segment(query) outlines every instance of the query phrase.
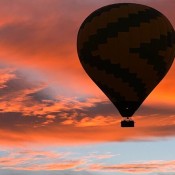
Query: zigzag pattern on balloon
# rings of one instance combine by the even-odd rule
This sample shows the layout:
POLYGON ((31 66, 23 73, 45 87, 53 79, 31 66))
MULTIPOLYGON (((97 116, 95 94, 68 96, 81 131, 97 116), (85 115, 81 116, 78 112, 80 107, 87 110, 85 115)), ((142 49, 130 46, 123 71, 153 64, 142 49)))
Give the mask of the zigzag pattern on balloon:
POLYGON ((118 109, 123 116, 132 116, 133 114, 158 83, 161 81, 168 71, 174 59, 175 53, 175 33, 171 24, 165 16, 158 11, 150 7, 144 5, 129 3, 122 3, 120 4, 114 4, 103 7, 90 14, 85 20, 79 29, 77 41, 77 50, 80 61, 87 73, 91 78, 101 89, 108 97, 118 109))

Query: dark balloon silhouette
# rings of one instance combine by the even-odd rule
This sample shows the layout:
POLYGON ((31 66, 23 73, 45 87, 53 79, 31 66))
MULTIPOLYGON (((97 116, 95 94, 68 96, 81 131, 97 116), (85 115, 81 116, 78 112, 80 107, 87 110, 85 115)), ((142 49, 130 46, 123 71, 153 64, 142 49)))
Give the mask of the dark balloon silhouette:
POLYGON ((133 122, 130 118, 135 112, 150 93, 164 77, 170 68, 173 62, 175 54, 175 32, 169 20, 162 14, 158 11, 150 7, 143 5, 131 3, 119 3, 105 6, 95 11, 86 18, 79 29, 77 41, 77 49, 81 64, 87 73, 97 85, 107 96, 119 111, 122 116, 127 118, 130 120, 124 120, 122 126, 134 126, 133 122))

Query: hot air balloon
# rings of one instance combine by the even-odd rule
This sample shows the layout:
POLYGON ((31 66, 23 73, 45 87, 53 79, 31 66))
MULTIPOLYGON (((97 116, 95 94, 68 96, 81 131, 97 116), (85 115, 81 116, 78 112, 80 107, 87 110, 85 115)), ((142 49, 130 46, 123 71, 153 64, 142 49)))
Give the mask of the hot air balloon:
POLYGON ((87 74, 106 95, 116 107, 124 119, 121 123, 121 127, 134 127, 134 122, 131 118, 136 111, 151 92, 154 89, 167 73, 173 62, 175 54, 175 32, 169 20, 160 12, 150 7, 144 5, 132 3, 119 3, 105 6, 95 11, 86 18, 80 27, 77 39, 77 50, 80 61, 87 74))

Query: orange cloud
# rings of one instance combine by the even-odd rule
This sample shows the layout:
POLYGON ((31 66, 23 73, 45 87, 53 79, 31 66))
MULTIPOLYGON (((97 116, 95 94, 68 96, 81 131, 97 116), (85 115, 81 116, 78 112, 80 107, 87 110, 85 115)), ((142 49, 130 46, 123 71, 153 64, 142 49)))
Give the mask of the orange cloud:
POLYGON ((137 120, 137 126, 131 129, 127 128, 120 128, 119 124, 99 126, 88 126, 84 124, 84 127, 77 127, 73 125, 66 126, 58 124, 55 121, 49 124, 41 125, 37 127, 33 127, 33 125, 29 123, 28 125, 23 122, 22 126, 19 125, 8 127, 1 129, 0 132, 1 145, 11 146, 9 145, 18 146, 23 146, 27 144, 31 144, 54 145, 67 145, 88 143, 107 142, 114 141, 143 140, 149 140, 153 139, 154 140, 160 138, 165 138, 169 137, 174 136, 174 125, 170 124, 171 121, 174 121, 174 116, 170 121, 166 121, 170 119, 163 118, 163 122, 155 120, 149 120, 144 117, 137 120), (165 121, 164 125, 161 124, 165 121))
POLYGON ((88 117, 84 116, 85 117, 80 120, 81 121, 74 120, 76 119, 71 119, 71 118, 66 120, 61 123, 64 125, 69 125, 71 124, 77 127, 91 127, 106 126, 117 124, 119 124, 120 120, 118 119, 115 118, 117 117, 107 116, 95 116, 92 118, 93 117, 88 117))
MULTIPOLYGON (((7 6, 7 1, 0 2, 0 56, 2 59, 3 67, 0 71, 1 76, 0 81, 0 104, 1 130, 0 135, 1 143, 7 144, 35 142, 48 144, 51 143, 56 144, 110 141, 124 141, 134 139, 145 139, 174 136, 174 122, 175 118, 174 113, 174 105, 175 101, 174 94, 174 75, 173 68, 161 83, 147 99, 135 115, 136 125, 134 129, 125 128, 120 128, 120 121, 121 117, 115 108, 88 77, 81 66, 76 53, 76 37, 80 24, 88 14, 97 8, 106 4, 106 1, 94 2, 96 1, 76 1, 74 6, 67 1, 52 1, 46 0, 42 1, 42 9, 38 4, 40 0, 36 2, 18 0, 7 6), (65 11, 70 11, 66 15, 65 11)), ((170 4, 162 1, 164 5, 157 1, 153 2, 143 2, 149 3, 168 14, 175 25, 173 17, 174 9, 174 3, 169 0, 170 4)))
POLYGON ((4 88, 6 87, 5 83, 6 85, 6 82, 16 78, 16 75, 12 72, 14 72, 14 69, 10 68, 2 68, 4 69, 0 69, 0 76, 1 74, 0 79, 0 89, 4 88))
MULTIPOLYGON (((80 92, 78 85, 82 87, 81 90, 83 92, 88 92, 89 91, 85 89, 89 86, 88 83, 92 84, 88 89, 93 91, 88 93, 91 94, 94 90, 98 93, 98 90, 87 77, 80 64, 77 56, 75 44, 76 36, 76 31, 78 30, 79 22, 76 14, 84 10, 79 10, 73 9, 73 15, 70 13, 65 14, 62 10, 63 8, 66 11, 70 11, 70 6, 68 2, 54 1, 51 2, 47 0, 41 2, 43 7, 40 9, 38 4, 40 1, 37 2, 25 1, 25 3, 19 0, 14 3, 11 3, 8 9, 8 2, 1 2, 0 13, 0 21, 1 19, 0 28, 0 52, 1 62, 8 64, 11 64, 19 68, 28 69, 32 68, 40 72, 44 72, 44 76, 48 78, 49 82, 53 81, 57 83, 57 87, 61 85, 64 88, 71 87, 72 91, 75 91, 76 93, 80 92), (83 83, 82 80, 86 80, 83 83), (64 75, 64 79, 62 78, 64 75)), ((83 6, 87 8, 86 4, 83 6)))
MULTIPOLYGON (((98 95, 104 97, 100 90, 98 89, 85 73, 79 61, 76 51, 76 38, 79 27, 83 20, 93 11, 98 8, 107 4, 116 2, 112 0, 107 2, 103 0, 99 2, 89 1, 76 1, 74 6, 68 1, 53 1, 45 0, 31 1, 27 0, 24 2, 20 0, 17 0, 9 5, 8 1, 1 2, 0 11, 0 53, 1 61, 12 64, 19 68, 28 69, 32 68, 43 73, 43 76, 47 77, 49 83, 53 80, 57 86, 56 90, 60 85, 65 92, 66 88, 66 94, 80 95, 98 95), (42 9, 40 6, 41 2, 42 4, 42 9)), ((142 1, 142 3, 153 6, 167 15, 175 26, 174 15, 174 3, 170 0, 166 1, 161 0, 157 1, 142 1)), ((135 0, 136 3, 141 1, 135 0)), ((128 0, 129 3, 132 0, 128 0)), ((121 2, 123 1, 116 1, 121 2)))
POLYGON ((11 77, 9 78, 4 78, 2 82, 0 106, 1 106, 0 117, 1 115, 1 130, 0 134, 1 144, 12 144, 16 145, 29 143, 56 144, 68 144, 94 142, 113 141, 142 140, 157 138, 174 136, 174 128, 175 122, 174 107, 171 105, 155 105, 151 106, 149 103, 145 103, 145 105, 138 110, 135 116, 136 124, 136 128, 121 128, 120 123, 121 117, 115 108, 106 98, 92 97, 86 97, 82 98, 74 97, 68 97, 53 95, 52 89, 48 87, 47 83, 39 80, 31 81, 24 75, 11 69, 10 73, 1 71, 2 77, 11 77))

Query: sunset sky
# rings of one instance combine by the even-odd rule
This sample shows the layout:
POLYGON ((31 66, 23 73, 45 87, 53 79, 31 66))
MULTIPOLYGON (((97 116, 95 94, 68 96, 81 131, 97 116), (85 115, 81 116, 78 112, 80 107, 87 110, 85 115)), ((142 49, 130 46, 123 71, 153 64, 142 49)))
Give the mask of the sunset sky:
POLYGON ((166 15, 175 28, 175 0, 169 0, 75 0, 0 0, 0 78, 0 175, 114 175, 127 175, 131 174, 150 175, 175 175, 175 90, 175 62, 166 76, 144 102, 134 116, 136 123, 136 128, 121 128, 120 125, 121 116, 115 107, 87 75, 81 65, 77 56, 76 45, 77 34, 81 24, 86 17, 95 10, 105 5, 121 2, 135 2, 151 6, 166 15))

